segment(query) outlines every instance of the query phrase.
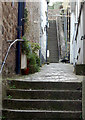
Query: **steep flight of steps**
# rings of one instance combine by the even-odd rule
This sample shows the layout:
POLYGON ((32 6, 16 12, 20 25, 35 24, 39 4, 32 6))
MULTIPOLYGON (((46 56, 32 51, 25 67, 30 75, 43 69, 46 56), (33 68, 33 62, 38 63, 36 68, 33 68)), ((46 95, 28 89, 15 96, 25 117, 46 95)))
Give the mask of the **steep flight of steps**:
POLYGON ((57 34, 56 25, 56 21, 54 20, 50 20, 49 23, 48 36, 48 43, 49 57, 49 62, 52 63, 57 63, 59 61, 58 54, 58 47, 57 34))
POLYGON ((42 82, 36 81, 31 81, 15 80, 11 80, 13 81, 8 81, 9 87, 9 88, 7 91, 7 99, 6 97, 3 101, 3 115, 5 118, 5 120, 81 120, 82 114, 82 100, 81 102, 82 94, 81 92, 82 86, 80 82, 46 82, 40 81, 42 82))

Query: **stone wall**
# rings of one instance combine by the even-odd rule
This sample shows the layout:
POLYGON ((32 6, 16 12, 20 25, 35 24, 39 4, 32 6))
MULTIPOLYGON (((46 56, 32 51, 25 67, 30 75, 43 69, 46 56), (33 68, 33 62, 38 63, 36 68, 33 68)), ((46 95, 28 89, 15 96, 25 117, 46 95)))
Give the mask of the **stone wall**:
POLYGON ((59 59, 64 59, 66 55, 66 50, 65 43, 64 34, 62 22, 61 18, 57 17, 56 22, 57 26, 56 24, 57 28, 57 37, 58 41, 59 55, 59 59))
MULTIPOLYGON (((2 3, 0 1, 0 67, 1 69, 2 57, 2 33, 1 29, 2 23, 2 3)), ((0 73, 0 116, 2 116, 2 75, 0 73)))
POLYGON ((30 41, 34 42, 39 43, 40 39, 40 2, 28 2, 27 1, 26 6, 28 13, 28 20, 26 30, 25 35, 29 41, 30 41))
POLYGON ((1 69, 2 57, 2 28, 1 30, 2 22, 2 3, 0 1, 0 67, 1 69))
MULTIPOLYGON (((2 20, 3 24, 2 29, 2 35, 3 33, 2 38, 3 41, 2 46, 2 60, 4 60, 4 58, 7 52, 7 50, 11 42, 7 41, 10 40, 13 42, 17 37, 17 28, 18 12, 18 4, 16 1, 15 3, 9 2, 3 2, 2 5, 2 20)), ((15 73, 16 61, 16 44, 14 45, 13 46, 10 51, 6 62, 3 70, 3 76, 5 75, 9 76, 7 75, 11 75, 15 73)))

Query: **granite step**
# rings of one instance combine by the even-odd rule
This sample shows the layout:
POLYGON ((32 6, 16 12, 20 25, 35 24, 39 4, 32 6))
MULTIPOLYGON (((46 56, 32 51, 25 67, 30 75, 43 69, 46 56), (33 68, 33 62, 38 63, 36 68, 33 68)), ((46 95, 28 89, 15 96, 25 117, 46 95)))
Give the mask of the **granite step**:
POLYGON ((64 111, 81 111, 81 105, 82 107, 81 100, 51 100, 39 99, 33 100, 35 99, 4 99, 3 102, 3 108, 19 110, 21 109, 22 110, 29 110, 27 109, 33 110, 37 110, 35 109, 42 110, 54 110, 61 111, 59 110, 64 111))
POLYGON ((27 120, 25 119, 29 120, 27 119, 32 120, 46 120, 44 119, 49 120, 56 120, 54 119, 61 120, 65 120, 63 119, 68 120, 80 120, 81 118, 81 116, 82 112, 80 111, 55 111, 41 110, 16 110, 8 109, 4 109, 3 112, 4 117, 5 115, 6 120, 27 120))
POLYGON ((66 100, 81 100, 82 94, 81 90, 31 90, 17 89, 10 89, 8 90, 7 91, 7 96, 10 96, 8 95, 12 96, 13 99, 48 99, 57 100, 55 99, 59 100, 63 100, 61 99, 66 100))
POLYGON ((37 81, 33 81, 29 79, 27 80, 28 79, 24 80, 20 79, 21 80, 18 79, 14 80, 8 80, 8 83, 11 88, 14 84, 17 90, 18 89, 27 89, 31 90, 29 89, 34 90, 40 90, 38 89, 43 90, 41 89, 46 90, 81 90, 82 89, 82 85, 81 82, 55 82, 47 81, 49 82, 45 81, 42 81, 44 80, 40 81, 39 80, 37 81))

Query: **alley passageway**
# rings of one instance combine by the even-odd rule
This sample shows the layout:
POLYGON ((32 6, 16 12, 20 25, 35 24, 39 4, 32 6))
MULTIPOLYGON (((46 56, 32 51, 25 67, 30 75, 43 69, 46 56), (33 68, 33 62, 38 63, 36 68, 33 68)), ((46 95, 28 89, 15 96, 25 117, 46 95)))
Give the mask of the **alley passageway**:
POLYGON ((73 69, 72 65, 59 63, 52 63, 49 65, 45 65, 41 68, 40 72, 34 74, 27 77, 23 79, 17 79, 10 81, 8 81, 10 88, 11 89, 7 90, 7 95, 8 97, 3 100, 3 117, 4 115, 7 120, 31 120, 42 120, 64 120, 62 119, 69 120, 80 120, 82 116, 82 97, 81 99, 82 94, 81 89, 82 91, 82 83, 81 85, 82 80, 77 76, 73 74, 73 69), (9 99, 10 95, 12 97, 9 99), (13 87, 14 85, 14 89, 13 87))
POLYGON ((79 0, 74 2, 67 0, 41 0, 40 2, 36 1, 31 2, 32 1, 14 2, 2 2, 0 5, 2 10, 1 11, 2 18, 1 23, 2 29, 1 33, 2 39, 0 43, 0 62, 1 66, 0 75, 1 82, 0 89, 1 87, 0 94, 0 103, 2 115, 0 115, 0 119, 9 120, 84 120, 85 116, 85 82, 84 78, 85 72, 85 40, 84 42, 85 36, 85 0, 81 2, 79 0))
POLYGON ((42 67, 40 72, 38 73, 34 73, 36 74, 29 76, 31 77, 29 77, 24 80, 31 80, 36 81, 34 80, 44 81, 48 81, 63 82, 81 82, 82 81, 81 76, 78 76, 73 73, 73 66, 70 64, 56 63, 51 63, 50 65, 46 65, 42 67))

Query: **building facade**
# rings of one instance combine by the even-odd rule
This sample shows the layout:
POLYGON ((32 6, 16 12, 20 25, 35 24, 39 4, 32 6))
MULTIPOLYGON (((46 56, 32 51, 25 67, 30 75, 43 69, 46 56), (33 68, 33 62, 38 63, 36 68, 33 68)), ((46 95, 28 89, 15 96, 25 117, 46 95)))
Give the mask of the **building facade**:
POLYGON ((78 74, 83 74, 81 75, 85 74, 84 65, 85 67, 85 57, 84 53, 85 49, 85 39, 84 41, 85 37, 85 22, 84 24, 85 20, 85 16, 84 18, 85 14, 85 2, 82 2, 78 1, 73 4, 71 2, 71 36, 70 51, 70 63, 73 63, 75 69, 75 73, 78 74))

